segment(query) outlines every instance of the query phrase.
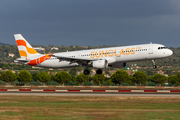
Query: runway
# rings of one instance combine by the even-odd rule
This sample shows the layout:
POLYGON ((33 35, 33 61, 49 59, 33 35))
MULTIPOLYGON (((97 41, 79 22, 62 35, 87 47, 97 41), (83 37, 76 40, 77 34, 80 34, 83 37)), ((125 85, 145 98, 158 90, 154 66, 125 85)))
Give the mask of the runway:
POLYGON ((48 92, 33 92, 35 93, 29 92, 0 92, 0 96, 3 95, 15 95, 32 96, 30 95, 35 96, 110 96, 125 97, 180 97, 180 94, 178 93, 75 93, 77 92, 71 93, 59 93, 55 92, 57 93, 53 92, 55 93, 51 92, 52 93, 48 92))

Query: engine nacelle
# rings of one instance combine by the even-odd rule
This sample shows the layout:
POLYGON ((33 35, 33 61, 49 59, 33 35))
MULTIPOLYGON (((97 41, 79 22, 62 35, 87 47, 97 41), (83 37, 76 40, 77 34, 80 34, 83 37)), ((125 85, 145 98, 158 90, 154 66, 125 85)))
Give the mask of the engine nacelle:
POLYGON ((126 63, 113 63, 112 66, 114 68, 122 68, 126 67, 126 63))
POLYGON ((103 68, 107 68, 108 66, 108 61, 105 59, 101 60, 93 61, 92 66, 95 68, 102 69, 103 68))

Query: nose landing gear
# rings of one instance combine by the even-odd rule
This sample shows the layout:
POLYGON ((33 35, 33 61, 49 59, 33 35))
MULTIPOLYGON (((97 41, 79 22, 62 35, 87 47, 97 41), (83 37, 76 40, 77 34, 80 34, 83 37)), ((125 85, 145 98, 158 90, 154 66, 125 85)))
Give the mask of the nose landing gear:
POLYGON ((154 70, 156 68, 158 67, 155 65, 153 65, 154 70))
POLYGON ((155 60, 152 60, 154 70, 156 68, 158 67, 155 65, 155 60))

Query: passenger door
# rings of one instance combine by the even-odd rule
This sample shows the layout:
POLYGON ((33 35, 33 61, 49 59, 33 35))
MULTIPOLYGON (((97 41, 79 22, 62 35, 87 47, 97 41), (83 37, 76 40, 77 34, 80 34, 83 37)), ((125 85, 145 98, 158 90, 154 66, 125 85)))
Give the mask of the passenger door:
POLYGON ((151 43, 148 47, 148 54, 153 54, 153 45, 151 43))

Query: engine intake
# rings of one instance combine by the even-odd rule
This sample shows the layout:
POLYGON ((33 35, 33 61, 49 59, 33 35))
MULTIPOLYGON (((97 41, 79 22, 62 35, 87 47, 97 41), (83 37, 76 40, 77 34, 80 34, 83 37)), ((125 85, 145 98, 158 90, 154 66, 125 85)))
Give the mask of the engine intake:
POLYGON ((108 61, 105 59, 101 60, 93 61, 92 66, 95 68, 102 69, 103 68, 107 68, 108 66, 108 61))

